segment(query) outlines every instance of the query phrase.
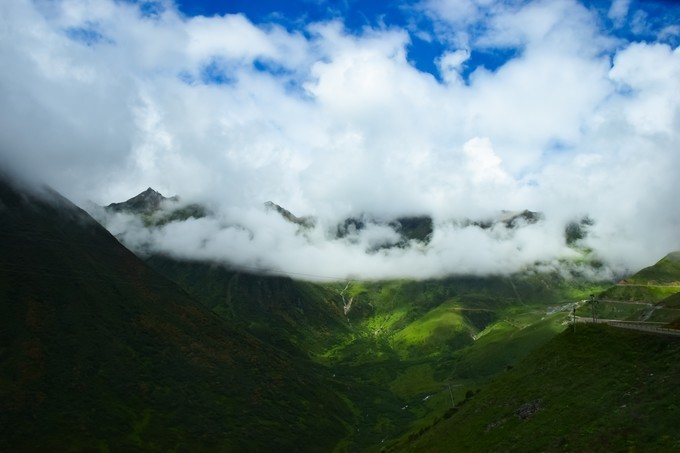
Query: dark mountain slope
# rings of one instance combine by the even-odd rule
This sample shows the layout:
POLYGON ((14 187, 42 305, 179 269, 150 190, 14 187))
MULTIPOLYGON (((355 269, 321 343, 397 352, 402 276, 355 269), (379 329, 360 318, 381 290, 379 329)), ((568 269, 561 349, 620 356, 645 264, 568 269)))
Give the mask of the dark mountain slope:
POLYGON ((220 265, 206 262, 184 261, 154 254, 146 259, 147 263, 166 277, 176 282, 192 295, 220 315, 243 327, 260 338, 279 347, 298 354, 321 353, 350 330, 343 311, 341 298, 337 293, 319 285, 293 280, 288 277, 260 276, 232 271, 220 265))
POLYGON ((346 421, 352 417, 345 405, 336 395, 326 370, 274 348, 228 324, 143 263, 85 213, 60 196, 45 189, 40 196, 20 190, 0 180, 0 404, 0 451, 110 449, 116 451, 155 450, 184 450, 259 451, 269 448, 330 451, 346 433, 346 421))

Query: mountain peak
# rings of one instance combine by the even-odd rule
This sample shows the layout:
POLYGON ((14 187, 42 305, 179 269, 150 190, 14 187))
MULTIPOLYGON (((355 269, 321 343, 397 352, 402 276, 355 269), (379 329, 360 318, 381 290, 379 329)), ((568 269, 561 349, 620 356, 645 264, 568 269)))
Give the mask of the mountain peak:
POLYGON ((264 203, 266 210, 273 210, 280 214, 284 219, 290 222, 298 225, 302 227, 311 228, 314 224, 314 219, 310 217, 298 217, 296 216, 286 209, 275 203, 271 201, 268 201, 264 203))
MULTIPOLYGON (((122 203, 112 203, 106 208, 116 211, 123 211, 137 213, 150 213, 159 209, 162 202, 169 199, 149 186, 146 190, 122 203)), ((169 198, 174 199, 175 197, 169 198)))

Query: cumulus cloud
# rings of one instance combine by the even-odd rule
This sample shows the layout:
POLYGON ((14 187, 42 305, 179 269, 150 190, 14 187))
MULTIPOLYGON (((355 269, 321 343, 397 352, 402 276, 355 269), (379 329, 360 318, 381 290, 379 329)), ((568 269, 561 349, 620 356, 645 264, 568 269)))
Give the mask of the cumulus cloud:
MULTIPOLYGON (((298 30, 253 22, 243 15, 185 17, 170 2, 150 15, 131 2, 74 0, 49 2, 15 1, 0 3, 0 59, 0 151, 3 163, 43 179, 75 201, 90 199, 102 205, 126 199, 147 187, 214 206, 217 217, 172 224, 149 233, 127 216, 110 220, 109 227, 133 244, 148 244, 178 255, 310 273, 421 277, 461 271, 494 272, 515 270, 536 261, 550 262, 574 253, 563 244, 563 224, 589 214, 596 221, 586 245, 618 269, 641 267, 680 246, 677 170, 680 166, 680 50, 659 42, 625 42, 604 28, 595 11, 574 0, 511 2, 487 0, 427 0, 414 9, 433 24, 431 35, 446 47, 433 61, 441 79, 414 68, 407 53, 412 38, 422 31, 391 25, 349 31, 339 19, 307 24, 298 30), (365 252, 396 240, 392 229, 376 225, 346 240, 330 240, 327 231, 344 218, 363 213, 387 219, 405 215, 432 215, 437 227, 429 246, 365 252), (525 209, 544 212, 546 221, 514 232, 455 226, 451 219, 476 218, 525 209), (270 199, 299 215, 317 215, 320 224, 305 236, 258 208, 270 199), (511 51, 507 61, 494 69, 476 61, 480 52, 511 51)), ((629 2, 616 0, 606 14, 615 22, 639 14, 629 2)), ((672 23, 658 33, 673 34, 672 23)))

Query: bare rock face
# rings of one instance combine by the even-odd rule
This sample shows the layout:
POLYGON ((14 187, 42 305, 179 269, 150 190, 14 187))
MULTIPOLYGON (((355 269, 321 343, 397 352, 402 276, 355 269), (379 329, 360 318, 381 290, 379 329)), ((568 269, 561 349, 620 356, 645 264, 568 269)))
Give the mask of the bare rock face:
POLYGON ((514 415, 523 420, 526 420, 542 409, 542 402, 541 399, 526 403, 519 407, 514 413, 514 415))
POLYGON ((175 200, 176 197, 167 198, 150 187, 143 192, 124 202, 110 204, 105 208, 107 209, 119 212, 129 212, 139 214, 149 214, 159 209, 163 201, 168 200, 175 200))

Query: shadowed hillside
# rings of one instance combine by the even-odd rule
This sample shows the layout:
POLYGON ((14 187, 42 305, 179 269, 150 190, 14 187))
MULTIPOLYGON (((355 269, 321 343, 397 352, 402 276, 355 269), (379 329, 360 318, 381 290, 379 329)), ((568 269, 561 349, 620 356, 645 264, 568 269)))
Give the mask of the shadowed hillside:
POLYGON ((301 442, 310 449, 330 451, 346 433, 346 420, 353 418, 343 401, 336 395, 329 375, 323 367, 295 358, 230 325, 148 267, 91 218, 62 197, 46 189, 37 196, 0 181, 0 395, 3 409, 0 413, 0 451, 109 449, 114 450, 261 450, 265 448, 297 449, 301 442))
POLYGON ((210 262, 183 261, 160 255, 154 255, 146 258, 146 262, 160 273, 177 283, 197 299, 220 315, 238 324, 265 341, 296 354, 320 354, 341 336, 348 334, 350 329, 344 314, 340 295, 335 292, 316 284, 292 280, 288 277, 263 276, 238 272, 210 262))
MULTIPOLYGON (((373 451, 384 447, 437 451, 453 445, 447 431, 435 435, 439 427, 485 398, 475 394, 495 375, 512 376, 517 362, 564 330, 568 313, 587 295, 602 291, 602 284, 554 272, 532 272, 482 277, 454 276, 440 280, 310 283, 280 277, 243 274, 209 262, 182 261, 159 255, 146 256, 145 264, 82 211, 48 189, 34 196, 3 183, 0 187, 0 228, 3 261, 0 267, 1 333, 0 395, 6 409, 0 417, 4 437, 0 449, 175 449, 241 451, 273 448, 308 451, 373 451)), ((526 444, 503 432, 490 444, 460 438, 459 449, 520 449, 526 444)), ((542 398, 518 402, 519 413, 532 415, 546 407, 542 398)), ((552 381, 560 371, 538 376, 549 390, 564 384, 552 381)), ((586 338, 591 348, 607 348, 608 336, 586 338)), ((665 429, 655 446, 675 442, 672 431, 665 429)), ((607 383, 610 376, 593 374, 596 390, 607 383)), ((488 402, 464 418, 474 421, 477 414, 496 404, 488 402)), ((562 435, 556 448, 572 445, 569 437, 562 435)), ((520 370, 521 385, 534 378, 520 370)), ((504 397, 512 398, 517 391, 504 387, 504 397)), ((536 443, 538 449, 553 449, 554 445, 536 443)), ((583 336, 590 335, 591 327, 583 326, 583 336)), ((588 368, 594 365, 577 363, 574 367, 588 368)), ((657 306, 651 315, 664 314, 657 306)), ((527 431, 528 439, 541 436, 527 431)))
POLYGON ((677 383, 680 376, 680 342, 678 338, 636 332, 598 325, 579 325, 574 333, 571 329, 562 333, 519 364, 476 393, 471 392, 431 425, 404 436, 400 442, 390 446, 389 451, 468 452, 525 451, 567 452, 572 451, 677 451, 680 447, 680 429, 676 421, 680 418, 680 395, 677 391, 677 383))

